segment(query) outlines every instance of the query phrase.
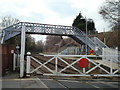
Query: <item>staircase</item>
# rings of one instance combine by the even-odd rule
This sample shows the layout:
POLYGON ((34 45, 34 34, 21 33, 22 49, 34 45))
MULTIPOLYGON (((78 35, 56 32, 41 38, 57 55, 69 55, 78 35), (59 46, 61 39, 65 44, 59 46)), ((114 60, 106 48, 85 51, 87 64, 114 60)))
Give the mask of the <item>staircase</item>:
POLYGON ((95 50, 97 46, 98 50, 98 51, 95 53, 99 55, 102 54, 102 48, 110 48, 108 46, 104 44, 101 40, 96 37, 95 36, 93 40, 91 39, 87 36, 86 35, 86 34, 79 29, 77 28, 75 28, 74 32, 79 33, 79 35, 73 36, 71 36, 73 39, 79 43, 83 42, 83 43, 88 45, 90 49, 91 48, 93 50, 95 50))

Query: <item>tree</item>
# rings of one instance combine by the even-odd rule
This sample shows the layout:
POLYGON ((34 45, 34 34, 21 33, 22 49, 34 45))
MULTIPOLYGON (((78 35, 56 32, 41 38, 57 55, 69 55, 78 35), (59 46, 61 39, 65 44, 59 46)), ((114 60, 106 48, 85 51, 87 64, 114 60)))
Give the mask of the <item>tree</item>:
POLYGON ((86 19, 80 14, 82 13, 79 13, 78 17, 77 15, 73 22, 72 26, 79 28, 81 30, 86 33, 86 20, 87 20, 87 28, 88 32, 90 32, 92 34, 96 32, 94 21, 91 19, 86 19))
POLYGON ((91 34, 95 34, 97 32, 95 28, 95 24, 93 20, 92 19, 88 19, 87 23, 88 33, 91 34))
POLYGON ((26 46, 25 44, 26 48, 26 52, 33 52, 35 49, 35 40, 32 36, 31 38, 31 35, 26 35, 26 44, 25 42, 26 46))
MULTIPOLYGON (((101 7, 99 11, 99 14, 101 14, 104 20, 109 22, 110 23, 110 27, 114 30, 112 32, 116 31, 114 32, 118 31, 117 32, 115 35, 117 36, 116 40, 118 41, 117 45, 119 50, 120 50, 120 45, 119 41, 120 35, 119 37, 120 32, 119 28, 120 30, 120 0, 106 0, 102 6, 101 7)), ((114 40, 113 40, 111 41, 116 41, 114 40)))
POLYGON ((101 14, 104 20, 110 22, 112 26, 114 26, 118 24, 118 21, 120 21, 119 6, 120 2, 119 0, 106 0, 102 6, 101 7, 99 11, 99 14, 101 14))
POLYGON ((45 46, 45 51, 48 52, 52 52, 56 51, 61 47, 57 45, 60 44, 61 40, 62 40, 61 36, 57 36, 49 35, 48 37, 47 35, 45 46))
POLYGON ((36 52, 43 52, 44 46, 44 42, 43 44, 42 40, 40 40, 36 42, 36 52))
POLYGON ((1 18, 0 27, 2 27, 2 29, 10 26, 19 22, 20 22, 20 20, 16 18, 14 18, 10 16, 5 16, 1 18))
POLYGON ((26 54, 27 52, 38 53, 43 52, 44 44, 42 41, 43 40, 40 40, 36 42, 35 40, 36 39, 30 36, 32 35, 26 35, 26 54))

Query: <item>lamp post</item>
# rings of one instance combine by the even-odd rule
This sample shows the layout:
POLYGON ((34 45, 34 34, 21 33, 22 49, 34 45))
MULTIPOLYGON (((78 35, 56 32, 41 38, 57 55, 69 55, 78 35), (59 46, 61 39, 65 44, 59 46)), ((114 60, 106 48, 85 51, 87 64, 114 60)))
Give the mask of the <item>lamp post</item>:
POLYGON ((86 29, 85 27, 86 33, 85 37, 86 43, 86 56, 87 54, 87 18, 86 17, 84 18, 79 18, 85 20, 85 21, 86 29))
POLYGON ((85 27, 86 31, 86 37, 85 35, 86 43, 86 56, 87 54, 87 18, 85 16, 85 23, 86 29, 85 27))
POLYGON ((86 56, 87 54, 87 20, 85 16, 86 26, 86 56))

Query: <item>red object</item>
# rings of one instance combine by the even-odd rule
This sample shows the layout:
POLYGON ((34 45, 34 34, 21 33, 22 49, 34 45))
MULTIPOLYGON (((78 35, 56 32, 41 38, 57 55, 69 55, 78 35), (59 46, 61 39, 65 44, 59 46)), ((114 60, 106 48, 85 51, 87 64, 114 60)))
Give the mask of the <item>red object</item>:
POLYGON ((90 53, 94 53, 94 50, 90 50, 90 53))
POLYGON ((89 60, 85 58, 81 58, 83 59, 80 59, 79 63, 80 61, 80 67, 84 68, 88 67, 89 63, 89 60))
POLYGON ((11 50, 12 55, 14 52, 14 50, 11 50))

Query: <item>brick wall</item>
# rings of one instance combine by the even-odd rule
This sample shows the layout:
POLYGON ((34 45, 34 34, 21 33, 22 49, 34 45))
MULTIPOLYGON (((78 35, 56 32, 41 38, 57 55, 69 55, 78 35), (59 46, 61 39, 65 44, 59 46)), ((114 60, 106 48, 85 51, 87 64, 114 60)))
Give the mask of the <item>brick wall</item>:
POLYGON ((0 45, 0 50, 1 48, 0 52, 0 56, 1 58, 0 59, 3 59, 1 60, 0 61, 1 63, 2 61, 2 66, 0 64, 0 67, 2 67, 2 76, 3 75, 7 72, 5 71, 9 71, 13 69, 13 53, 12 55, 11 50, 15 50, 15 47, 14 46, 10 46, 0 45))

